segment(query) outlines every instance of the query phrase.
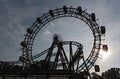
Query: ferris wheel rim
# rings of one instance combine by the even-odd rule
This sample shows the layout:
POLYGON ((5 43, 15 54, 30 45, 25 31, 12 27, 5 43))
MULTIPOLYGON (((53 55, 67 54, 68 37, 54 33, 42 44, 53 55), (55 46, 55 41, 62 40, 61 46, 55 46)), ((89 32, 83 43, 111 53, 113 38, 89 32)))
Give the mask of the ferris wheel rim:
MULTIPOLYGON (((99 27, 97 23, 91 20, 91 15, 89 14, 85 11, 81 10, 82 12, 82 14, 79 14, 78 9, 79 8, 75 8, 67 7, 66 11, 64 8, 60 8, 53 10, 50 10, 50 11, 46 13, 42 16, 38 18, 37 19, 29 29, 33 31, 35 33, 31 33, 30 35, 30 32, 26 34, 24 41, 25 43, 26 41, 27 47, 23 47, 23 53, 29 53, 29 57, 31 58, 33 57, 32 54, 32 48, 34 40, 36 36, 41 29, 45 25, 50 22, 57 19, 64 17, 70 17, 79 19, 86 23, 90 28, 92 32, 94 37, 94 41, 92 50, 87 59, 86 60, 87 66, 88 64, 88 69, 90 69, 96 61, 97 60, 100 49, 101 43, 101 35, 99 29, 99 27), (94 51, 97 50, 96 52, 94 51), (51 13, 49 12, 51 11, 51 13)), ((81 68, 80 70, 84 69, 84 64, 82 64, 80 68, 81 68)))

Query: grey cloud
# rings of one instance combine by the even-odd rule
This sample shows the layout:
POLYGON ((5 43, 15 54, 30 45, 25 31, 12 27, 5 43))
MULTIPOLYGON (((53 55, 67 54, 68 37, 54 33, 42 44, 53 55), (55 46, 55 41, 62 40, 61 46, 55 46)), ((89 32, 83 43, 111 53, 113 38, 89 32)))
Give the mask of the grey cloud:
MULTIPOLYGON (((0 0, 0 51, 0 60, 12 60, 16 59, 16 61, 18 57, 21 53, 19 49, 20 49, 20 47, 19 43, 24 39, 24 35, 26 32, 26 28, 31 26, 34 21, 35 21, 36 17, 40 16, 45 13, 48 12, 49 9, 54 9, 57 7, 61 7, 65 5, 70 6, 72 5, 74 7, 82 6, 83 10, 87 9, 87 12, 90 13, 95 12, 97 17, 101 20, 99 20, 100 25, 105 25, 107 29, 107 31, 106 40, 110 48, 113 52, 113 53, 110 59, 112 61, 107 63, 107 62, 102 63, 100 64, 106 66, 104 65, 115 63, 113 64, 117 63, 118 64, 115 65, 120 65, 120 63, 118 63, 119 58, 119 55, 118 55, 120 51, 119 47, 120 37, 119 38, 120 32, 120 26, 119 28, 120 22, 119 24, 120 18, 120 4, 119 6, 120 1, 118 0, 0 0), (15 57, 11 57, 11 53, 13 56, 15 57), (115 59, 113 58, 118 57, 115 59), (105 63, 107 64, 104 64, 105 63)), ((108 67, 112 67, 114 65, 112 65, 108 67)), ((107 67, 104 67, 103 71, 104 69, 107 67)))

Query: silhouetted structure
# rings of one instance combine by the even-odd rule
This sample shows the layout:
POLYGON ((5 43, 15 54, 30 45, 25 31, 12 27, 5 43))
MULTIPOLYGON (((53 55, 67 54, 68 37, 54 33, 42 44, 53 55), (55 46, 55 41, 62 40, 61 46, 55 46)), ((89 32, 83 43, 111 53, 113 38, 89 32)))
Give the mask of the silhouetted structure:
POLYGON ((103 79, 103 77, 95 73, 91 73, 92 77, 91 75, 92 79, 103 79))
MULTIPOLYGON (((6 79, 7 77, 11 78, 16 78, 21 79, 25 78, 25 79, 29 78, 36 79, 50 79, 54 78, 55 79, 57 78, 62 79, 60 78, 69 79, 87 79, 89 76, 89 79, 91 79, 91 77, 89 73, 89 71, 94 65, 98 57, 100 49, 102 48, 103 50, 107 51, 108 49, 107 45, 105 45, 101 44, 102 38, 105 34, 106 31, 105 26, 99 26, 96 21, 96 18, 95 13, 89 14, 80 7, 76 8, 69 7, 63 6, 63 8, 58 8, 54 10, 49 10, 49 12, 40 17, 38 17, 31 27, 27 29, 27 34, 25 35, 25 39, 19 44, 23 47, 21 48, 22 52, 22 56, 19 57, 19 61, 9 62, 0 62, 0 75, 2 79, 6 79), (63 17, 72 17, 81 20, 87 24, 91 30, 93 34, 94 40, 93 47, 87 59, 84 59, 83 46, 83 45, 78 42, 71 40, 73 41, 61 41, 58 34, 54 34, 53 37, 53 41, 50 47, 45 50, 34 56, 32 56, 34 52, 32 51, 33 45, 35 38, 39 31, 41 31, 42 27, 43 27, 48 23, 54 20, 63 17), (65 49, 64 45, 66 45, 69 47, 69 51, 65 53, 65 49), (41 57, 41 56, 45 55, 43 59, 38 61, 35 61, 35 59, 37 59, 41 57), (76 46, 77 48, 74 53, 73 50, 73 46, 76 46), (82 63, 79 62, 83 61, 82 62, 82 63), (67 55, 68 53, 68 57, 67 55)), ((99 66, 95 64, 95 68, 97 72, 100 71, 99 66)))

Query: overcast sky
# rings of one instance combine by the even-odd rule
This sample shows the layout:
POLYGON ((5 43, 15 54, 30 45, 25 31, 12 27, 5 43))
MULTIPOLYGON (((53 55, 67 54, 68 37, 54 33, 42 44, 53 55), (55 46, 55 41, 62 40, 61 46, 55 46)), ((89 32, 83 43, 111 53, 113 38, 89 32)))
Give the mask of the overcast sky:
POLYGON ((96 13, 97 18, 99 18, 99 24, 102 25, 106 26, 107 32, 106 36, 105 37, 106 40, 103 42, 106 44, 108 44, 109 49, 108 53, 110 53, 109 57, 106 59, 98 59, 98 62, 97 60, 96 64, 100 64, 101 70, 104 71, 111 68, 112 67, 120 67, 120 61, 119 63, 120 57, 120 45, 119 47, 120 41, 120 4, 120 0, 0 0, 0 60, 6 61, 11 60, 18 60, 17 58, 21 55, 20 46, 20 42, 24 39, 24 35, 26 32, 26 28, 30 27, 34 21, 35 21, 36 17, 40 16, 49 11, 49 9, 54 9, 58 7, 59 8, 63 7, 65 5, 71 7, 69 6, 76 7, 81 6, 83 10, 87 9, 87 12, 90 13, 96 13))

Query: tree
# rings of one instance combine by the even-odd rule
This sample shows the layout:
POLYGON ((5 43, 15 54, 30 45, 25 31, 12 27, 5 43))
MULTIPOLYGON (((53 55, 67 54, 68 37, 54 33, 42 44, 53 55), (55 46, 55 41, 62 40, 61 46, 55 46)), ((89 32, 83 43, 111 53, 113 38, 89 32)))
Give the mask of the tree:
POLYGON ((111 68, 111 69, 107 71, 102 73, 102 75, 103 79, 120 79, 120 68, 111 68))

